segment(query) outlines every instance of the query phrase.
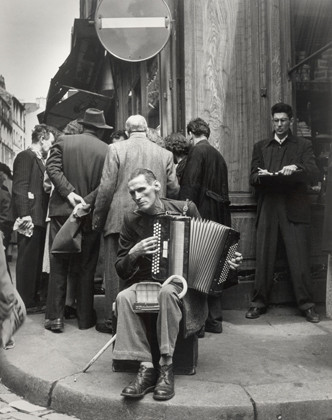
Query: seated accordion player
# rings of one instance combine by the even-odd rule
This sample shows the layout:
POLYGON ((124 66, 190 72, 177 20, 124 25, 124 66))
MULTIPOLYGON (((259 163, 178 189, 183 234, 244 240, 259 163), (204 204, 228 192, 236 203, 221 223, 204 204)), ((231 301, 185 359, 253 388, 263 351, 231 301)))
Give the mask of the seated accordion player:
POLYGON ((233 229, 215 222, 208 220, 191 218, 186 216, 175 216, 167 214, 156 217, 152 233, 158 238, 158 250, 152 257, 152 276, 155 280, 162 281, 175 274, 183 276, 187 281, 189 287, 205 294, 219 295, 228 283, 234 282, 234 275, 237 276, 236 271, 231 270, 227 260, 234 258, 240 237, 240 233, 233 229))

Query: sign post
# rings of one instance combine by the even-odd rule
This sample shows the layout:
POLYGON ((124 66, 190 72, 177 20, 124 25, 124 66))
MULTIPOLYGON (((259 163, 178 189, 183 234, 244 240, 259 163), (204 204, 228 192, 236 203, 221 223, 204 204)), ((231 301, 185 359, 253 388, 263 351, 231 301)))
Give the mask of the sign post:
POLYGON ((98 37, 105 49, 117 58, 127 61, 135 62, 147 60, 160 52, 167 42, 170 36, 171 26, 171 14, 168 6, 164 0, 102 0, 96 12, 95 25, 98 37))

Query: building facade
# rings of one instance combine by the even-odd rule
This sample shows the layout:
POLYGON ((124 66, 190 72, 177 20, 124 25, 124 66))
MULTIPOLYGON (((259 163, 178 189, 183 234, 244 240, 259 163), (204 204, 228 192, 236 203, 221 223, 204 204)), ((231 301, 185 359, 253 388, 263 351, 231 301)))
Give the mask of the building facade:
MULTIPOLYGON (((178 130, 184 132, 189 119, 200 116, 209 123, 211 130, 210 143, 222 153, 228 165, 233 226, 241 232, 240 248, 244 256, 239 286, 225 293, 226 304, 246 306, 250 298, 250 292, 255 273, 255 224, 256 202, 249 185, 251 155, 254 143, 271 135, 270 107, 276 102, 283 101, 292 105, 296 115, 295 133, 311 138, 321 172, 321 181, 309 191, 313 209, 312 232, 312 269, 317 301, 324 301, 326 270, 325 256, 321 253, 322 217, 324 206, 324 168, 326 154, 332 141, 331 106, 332 2, 324 0, 200 0, 164 0, 172 15, 171 37, 159 54, 147 60, 136 62, 122 60, 109 53, 98 40, 97 17, 100 4, 109 0, 80 0, 80 22, 75 21, 72 52, 51 83, 46 114, 46 123, 56 105, 53 98, 61 98, 68 86, 89 91, 96 95, 105 95, 108 99, 104 108, 108 122, 120 130, 129 115, 139 113, 145 116, 150 127, 159 129, 163 137, 178 130)), ((292 300, 285 259, 281 255, 276 268, 276 287, 272 301, 276 303, 292 300)))
POLYGON ((15 155, 25 148, 25 118, 26 114, 24 105, 6 90, 5 81, 4 77, 0 75, 0 158, 1 162, 7 164, 12 169, 15 155))
POLYGON ((13 150, 15 155, 26 148, 26 113, 25 106, 13 96, 12 101, 12 128, 13 150))

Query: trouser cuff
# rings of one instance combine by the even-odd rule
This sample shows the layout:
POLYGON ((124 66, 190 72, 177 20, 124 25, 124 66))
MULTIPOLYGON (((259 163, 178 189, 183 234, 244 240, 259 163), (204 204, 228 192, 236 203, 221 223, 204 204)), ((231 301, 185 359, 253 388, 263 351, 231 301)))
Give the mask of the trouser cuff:
POLYGON ((314 307, 316 305, 313 303, 306 303, 298 306, 299 310, 303 311, 307 311, 306 310, 314 307))

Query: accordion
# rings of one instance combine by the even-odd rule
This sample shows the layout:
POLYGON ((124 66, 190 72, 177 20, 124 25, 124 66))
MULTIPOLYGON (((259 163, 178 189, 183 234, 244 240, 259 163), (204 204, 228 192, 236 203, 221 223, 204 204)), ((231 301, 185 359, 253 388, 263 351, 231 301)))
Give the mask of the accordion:
POLYGON ((188 287, 203 293, 213 295, 219 295, 228 283, 236 274, 236 270, 231 270, 227 260, 234 258, 240 237, 239 232, 218 223, 208 220, 203 220, 182 216, 163 215, 156 218, 153 228, 153 235, 158 238, 158 249, 152 258, 152 279, 162 281, 175 274, 183 276, 188 281, 188 287))

